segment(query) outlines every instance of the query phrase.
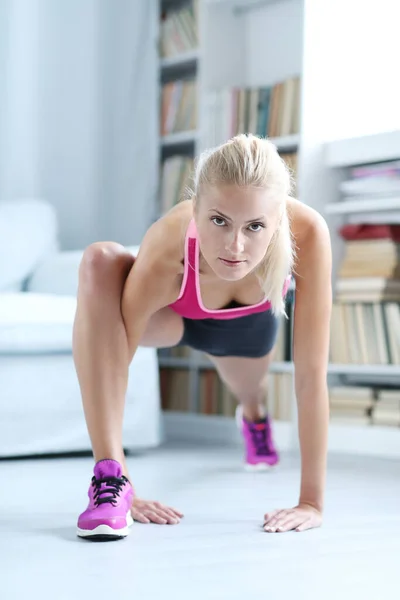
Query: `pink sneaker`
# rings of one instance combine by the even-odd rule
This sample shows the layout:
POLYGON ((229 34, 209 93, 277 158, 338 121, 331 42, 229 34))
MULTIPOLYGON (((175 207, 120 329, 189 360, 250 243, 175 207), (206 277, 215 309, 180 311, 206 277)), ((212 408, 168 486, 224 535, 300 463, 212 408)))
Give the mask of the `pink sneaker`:
POLYGON ((271 424, 268 416, 255 422, 249 422, 243 416, 242 406, 238 405, 236 412, 236 421, 244 439, 245 447, 245 469, 253 471, 256 470, 266 470, 276 465, 279 461, 279 456, 275 448, 272 436, 271 424))
POLYGON ((125 537, 129 534, 129 528, 134 522, 130 512, 134 494, 133 489, 129 481, 122 473, 122 468, 119 462, 111 459, 105 459, 95 463, 94 472, 88 492, 89 502, 87 509, 78 517, 77 536, 99 541, 118 539, 125 537))

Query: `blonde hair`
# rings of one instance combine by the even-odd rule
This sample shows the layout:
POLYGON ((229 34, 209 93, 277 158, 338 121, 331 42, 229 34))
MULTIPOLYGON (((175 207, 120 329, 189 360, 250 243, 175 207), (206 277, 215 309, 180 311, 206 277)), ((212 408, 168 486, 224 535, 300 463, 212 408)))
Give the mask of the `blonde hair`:
POLYGON ((272 312, 277 315, 285 314, 285 306, 283 291, 287 278, 291 274, 294 264, 295 254, 287 207, 287 198, 292 195, 293 180, 291 171, 279 154, 275 145, 267 139, 248 134, 239 134, 221 145, 206 151, 201 154, 197 162, 194 175, 194 200, 200 200, 205 188, 221 185, 251 186, 268 190, 278 203, 279 221, 265 255, 255 271, 266 297, 270 301, 272 312))

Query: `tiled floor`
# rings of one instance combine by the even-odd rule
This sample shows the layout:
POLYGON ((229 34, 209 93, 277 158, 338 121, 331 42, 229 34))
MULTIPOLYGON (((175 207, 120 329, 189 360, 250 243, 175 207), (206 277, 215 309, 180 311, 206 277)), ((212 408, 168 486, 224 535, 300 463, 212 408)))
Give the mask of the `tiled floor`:
POLYGON ((173 600, 250 599, 295 600, 390 600, 400 598, 399 568, 400 552, 400 466, 398 461, 342 456, 330 456, 324 524, 322 528, 302 533, 266 534, 261 529, 263 514, 272 508, 290 506, 296 502, 299 488, 299 457, 283 455, 280 469, 271 473, 250 474, 242 470, 240 452, 237 448, 183 445, 175 443, 139 456, 129 457, 129 470, 141 495, 178 507, 186 514, 178 526, 143 525, 135 523, 128 539, 110 543, 91 543, 74 536, 77 514, 86 507, 86 494, 93 467, 92 458, 68 458, 0 462, 1 499, 0 530, 0 600, 42 600, 119 599, 123 598, 173 600))

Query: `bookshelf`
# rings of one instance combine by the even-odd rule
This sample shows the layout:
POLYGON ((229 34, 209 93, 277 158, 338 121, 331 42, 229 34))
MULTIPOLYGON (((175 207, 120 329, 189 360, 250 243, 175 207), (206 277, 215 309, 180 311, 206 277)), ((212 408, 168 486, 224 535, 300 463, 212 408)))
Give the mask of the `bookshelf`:
MULTIPOLYGON (((365 453, 372 444, 380 443, 380 455, 400 456, 400 291, 398 264, 398 243, 393 231, 400 226, 400 175, 396 175, 395 161, 400 174, 400 131, 390 131, 377 134, 332 141, 324 144, 324 164, 322 169, 328 168, 336 183, 328 197, 324 210, 334 247, 333 284, 334 299, 330 356, 329 373, 334 384, 370 389, 378 411, 374 426, 352 427, 345 434, 352 432, 365 453), (346 241, 339 233, 346 226, 379 227, 389 229, 393 238, 346 241), (338 361, 339 355, 347 354, 347 361, 338 361), (391 172, 385 177, 384 169, 391 172), (347 325, 345 332, 342 321, 347 325)), ((343 426, 337 430, 343 432, 343 426)))
MULTIPOLYGON (((195 157, 208 147, 221 143, 239 131, 258 133, 268 136, 294 171, 301 144, 300 113, 303 0, 165 0, 159 2, 161 19, 159 36, 160 130, 160 182, 158 214, 162 214, 174 203, 181 199, 195 157), (276 93, 275 119, 264 113, 264 122, 260 116, 261 93, 270 94, 268 106, 272 106, 271 94, 276 93), (259 18, 268 22, 269 36, 259 36, 259 18), (289 27, 295 34, 283 40, 282 33, 289 27), (237 108, 235 116, 229 106, 236 103, 237 108), (236 120, 236 130, 228 121, 236 120), (285 116, 280 106, 284 103, 286 107, 285 116), (164 201, 169 192, 173 200, 164 201), (172 31, 173 44, 167 40, 172 31), (281 95, 279 103, 277 90, 279 86, 281 95), (190 103, 196 114, 191 114, 190 103)), ((177 374, 186 387, 188 400, 185 411, 198 417, 202 412, 202 377, 215 370, 211 362, 198 351, 165 349, 159 351, 161 381, 170 370, 177 374)), ((291 323, 281 321, 281 343, 271 367, 271 376, 292 379, 293 365, 290 359, 290 347, 291 323)), ((294 290, 292 288, 290 300, 292 307, 294 290)), ((176 405, 172 412, 178 413, 180 407, 176 405)), ((286 420, 285 425, 290 428, 291 424, 286 420)))
MULTIPOLYGON (((329 100, 330 91, 340 80, 340 73, 322 71, 321 50, 328 51, 321 43, 322 32, 318 9, 303 0, 197 0, 194 7, 197 18, 197 45, 170 56, 160 56, 160 97, 164 83, 194 80, 196 92, 196 125, 185 131, 168 131, 160 136, 160 191, 163 184, 162 164, 183 161, 179 168, 183 172, 190 167, 190 161, 207 147, 216 145, 229 137, 229 128, 223 120, 232 90, 272 87, 296 77, 300 80, 298 127, 296 131, 267 132, 281 154, 296 154, 297 198, 324 214, 332 232, 334 268, 334 281, 343 250, 334 230, 343 219, 353 222, 361 211, 372 219, 382 214, 382 202, 358 199, 359 204, 338 203, 339 186, 346 176, 345 171, 354 161, 356 152, 361 163, 373 160, 389 160, 400 148, 399 136, 390 132, 385 139, 373 137, 366 145, 365 138, 328 143, 332 104, 329 100), (304 42, 304 31, 308 36, 304 42)), ((198 352, 189 352, 187 356, 179 356, 164 350, 159 353, 161 371, 176 370, 186 377, 189 402, 184 418, 198 419, 186 430, 195 437, 203 420, 214 421, 216 427, 222 427, 221 417, 201 414, 199 395, 202 375, 213 368, 198 352)), ((391 452, 400 456, 400 442, 392 429, 334 425, 331 430, 330 446, 333 450, 370 452, 371 445, 392 438, 391 452)), ((395 364, 346 364, 337 362, 328 366, 329 385, 369 385, 371 381, 395 385, 399 372, 395 364)), ((292 385, 290 400, 293 410, 290 416, 276 422, 278 442, 282 448, 298 449, 295 397, 292 385)), ((277 380, 279 376, 293 378, 293 365, 286 353, 286 359, 277 358, 271 365, 271 373, 277 380)), ((173 11, 189 4, 188 0, 160 2, 160 10, 173 11)), ((397 215, 398 201, 386 199, 386 214, 397 215)), ((181 419, 182 415, 178 407, 173 415, 166 413, 168 423, 175 417, 181 419)), ((329 22, 321 24, 329 34, 329 22)), ((182 194, 182 180, 177 193, 182 194)))

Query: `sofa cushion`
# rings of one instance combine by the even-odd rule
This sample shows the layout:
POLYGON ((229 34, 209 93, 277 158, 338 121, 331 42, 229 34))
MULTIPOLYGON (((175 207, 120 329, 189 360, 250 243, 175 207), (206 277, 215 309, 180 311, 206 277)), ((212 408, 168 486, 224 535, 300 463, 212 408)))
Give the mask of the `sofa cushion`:
MULTIPOLYGON (((26 289, 31 292, 64 295, 76 295, 78 286, 79 272, 79 268, 83 254, 83 250, 76 250, 74 251, 63 251, 48 256, 38 267, 32 275, 27 281, 26 289)), ((139 251, 139 246, 129 246, 125 249, 136 257, 139 251)))
POLYGON ((18 353, 67 352, 72 352, 72 328, 76 310, 76 296, 60 296, 49 294, 43 294, 25 292, 21 293, 0 293, 0 354, 18 353))
POLYGON ((25 199, 0 203, 0 291, 8 291, 15 288, 22 289, 24 281, 46 255, 55 252, 58 248, 58 230, 56 213, 53 207, 44 201, 33 199, 25 199))

